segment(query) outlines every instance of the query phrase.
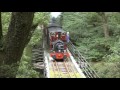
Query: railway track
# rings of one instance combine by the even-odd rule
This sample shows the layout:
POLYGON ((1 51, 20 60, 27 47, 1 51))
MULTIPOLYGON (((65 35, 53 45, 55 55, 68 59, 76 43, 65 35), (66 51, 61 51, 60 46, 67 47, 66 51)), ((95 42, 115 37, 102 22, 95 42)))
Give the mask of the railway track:
POLYGON ((72 62, 69 61, 71 60, 66 60, 62 62, 58 61, 51 61, 51 69, 52 69, 50 73, 51 74, 51 78, 81 78, 80 74, 78 73, 74 66, 72 62))
POLYGON ((66 63, 64 62, 55 62, 57 61, 53 62, 52 63, 54 73, 54 77, 63 78, 64 77, 68 77, 69 79, 70 75, 70 74, 67 67, 66 68, 66 63))

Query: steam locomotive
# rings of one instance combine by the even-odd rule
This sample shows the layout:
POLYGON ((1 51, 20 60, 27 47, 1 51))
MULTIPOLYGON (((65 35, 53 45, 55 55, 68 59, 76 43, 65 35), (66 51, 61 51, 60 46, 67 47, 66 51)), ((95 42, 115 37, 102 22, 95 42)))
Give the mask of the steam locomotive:
POLYGON ((50 23, 45 31, 47 39, 47 44, 49 48, 50 52, 50 56, 55 60, 60 60, 58 61, 63 60, 65 60, 68 56, 69 58, 69 54, 67 52, 67 42, 68 44, 67 39, 67 32, 64 31, 60 25, 58 25, 55 19, 56 18, 52 18, 51 22, 50 23))

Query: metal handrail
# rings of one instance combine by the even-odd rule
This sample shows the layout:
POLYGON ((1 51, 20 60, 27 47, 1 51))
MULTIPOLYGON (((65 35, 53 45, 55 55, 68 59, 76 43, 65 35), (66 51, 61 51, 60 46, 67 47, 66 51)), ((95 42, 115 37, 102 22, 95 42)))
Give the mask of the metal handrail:
POLYGON ((89 78, 99 78, 99 76, 97 74, 92 68, 86 60, 82 55, 78 49, 77 51, 77 48, 73 45, 71 41, 70 41, 68 45, 68 47, 70 51, 74 57, 77 57, 78 61, 79 59, 81 63, 82 62, 87 65, 84 67, 80 67, 83 71, 85 75, 89 78), (77 52, 77 56, 75 55, 77 52))

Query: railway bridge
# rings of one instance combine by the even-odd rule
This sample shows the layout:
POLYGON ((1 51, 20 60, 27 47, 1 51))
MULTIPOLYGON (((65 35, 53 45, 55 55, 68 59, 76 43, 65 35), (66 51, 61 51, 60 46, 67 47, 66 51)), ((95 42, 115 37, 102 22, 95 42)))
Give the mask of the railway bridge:
POLYGON ((46 45, 46 36, 45 38, 43 34, 42 38, 41 45, 33 47, 32 52, 32 63, 34 67, 34 69, 38 71, 43 74, 45 78, 99 78, 99 76, 97 74, 92 68, 86 60, 82 55, 72 43, 71 40, 68 45, 67 51, 69 54, 71 56, 64 61, 62 62, 53 61, 49 53, 50 51, 46 48, 48 48, 46 45), (78 62, 80 63, 77 63, 78 62))

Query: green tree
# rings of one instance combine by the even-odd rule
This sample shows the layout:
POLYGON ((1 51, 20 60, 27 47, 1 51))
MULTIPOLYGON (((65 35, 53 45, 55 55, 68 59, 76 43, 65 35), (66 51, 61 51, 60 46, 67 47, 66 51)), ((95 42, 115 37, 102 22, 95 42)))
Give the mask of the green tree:
MULTIPOLYGON (((30 55, 30 56, 27 56, 27 63, 29 58, 30 59, 31 56, 31 54, 27 54, 26 51, 27 53, 26 49, 23 49, 27 46, 28 47, 29 40, 31 44, 31 42, 34 42, 31 38, 31 36, 33 40, 34 37, 36 37, 36 33, 40 35, 37 35, 37 39, 41 37, 41 34, 38 33, 40 29, 36 29, 36 28, 39 24, 40 26, 47 25, 47 24, 49 17, 49 12, 17 12, 2 12, 2 24, 0 25, 3 25, 3 37, 4 41, 3 45, 4 47, 3 51, 0 52, 0 77, 16 77, 16 74, 18 70, 19 64, 21 69, 21 67, 25 67, 24 63, 23 63, 19 60, 26 62, 26 60, 24 58, 25 54, 30 55), (25 52, 24 54, 23 52, 24 50, 25 52), (34 34, 35 29, 36 31, 34 34), (21 64, 18 63, 20 62, 21 64), (21 58, 22 56, 22 60, 21 58)), ((28 68, 31 69, 28 71, 33 72, 35 71, 32 71, 32 68, 28 68)), ((28 67, 24 68, 25 69, 28 67)), ((29 45, 31 45, 30 43, 29 45)), ((29 49, 28 51, 30 51, 29 49)), ((38 40, 37 41, 38 43, 38 40)), ((30 65, 30 62, 29 63, 30 65)))
MULTIPOLYGON (((29 35, 31 28, 34 16, 34 12, 13 12, 12 15, 8 31, 5 41, 4 46, 4 52, 0 53, 0 59, 2 66, 3 64, 7 65, 10 65, 17 64, 20 60, 24 49, 26 44, 26 41, 29 35)), ((15 74, 11 77, 15 77, 16 76, 16 72, 15 74)), ((17 73, 17 67, 16 70, 15 70, 17 73)), ((16 66, 18 67, 19 65, 16 66)), ((5 73, 7 72, 2 72, 5 73)))
POLYGON ((42 31, 44 24, 45 26, 47 25, 49 20, 50 20, 50 13, 48 12, 36 12, 34 15, 33 25, 31 26, 37 25, 38 23, 38 27, 34 30, 32 30, 30 34, 31 34, 31 38, 30 35, 28 36, 30 37, 29 40, 30 40, 28 44, 28 46, 27 44, 24 50, 24 52, 21 59, 18 71, 16 77, 17 78, 37 78, 41 77, 41 75, 38 71, 37 73, 33 68, 35 68, 31 65, 32 63, 31 64, 32 56, 32 51, 31 53, 32 49, 32 46, 36 45, 40 45, 41 43, 42 38, 43 30, 42 31), (39 75, 40 74, 40 77, 39 75))
POLYGON ((120 39, 119 35, 120 31, 120 16, 119 12, 63 12, 63 29, 70 32, 70 37, 73 43, 87 60, 90 62, 92 62, 92 65, 95 65, 95 69, 97 70, 101 78, 102 77, 119 77, 119 74, 116 67, 114 66, 119 66, 115 63, 119 63, 120 55, 120 51, 119 47, 120 39), (103 66, 102 64, 105 64, 103 68, 103 66), (101 64, 102 66, 100 66, 101 64), (112 64, 109 64, 110 63, 112 64), (115 72, 112 72, 113 71, 115 72))
POLYGON ((25 43, 28 37, 31 30, 32 23, 34 15, 34 13, 32 12, 13 12, 12 15, 11 20, 8 31, 5 43, 5 47, 6 57, 4 61, 5 61, 5 65, 6 64, 18 63, 16 62, 19 61, 22 55, 25 45, 25 43))

